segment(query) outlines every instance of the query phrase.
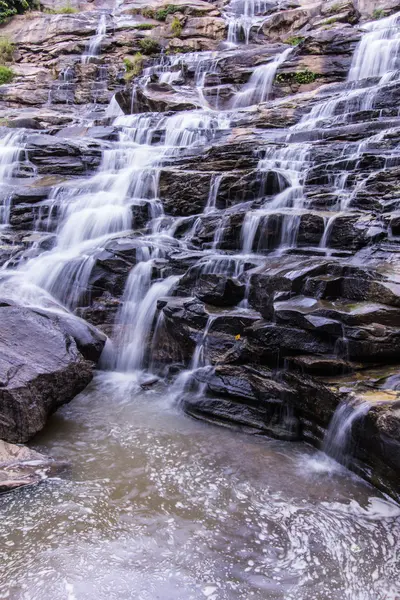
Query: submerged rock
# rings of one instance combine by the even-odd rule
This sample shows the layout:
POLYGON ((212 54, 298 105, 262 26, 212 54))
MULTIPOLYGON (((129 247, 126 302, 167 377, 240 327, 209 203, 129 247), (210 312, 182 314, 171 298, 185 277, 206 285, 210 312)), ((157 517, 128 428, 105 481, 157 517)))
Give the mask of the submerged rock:
POLYGON ((54 461, 47 457, 25 446, 20 446, 0 440, 0 494, 14 490, 18 488, 32 485, 36 485, 47 478, 58 473, 65 468, 65 465, 54 461))

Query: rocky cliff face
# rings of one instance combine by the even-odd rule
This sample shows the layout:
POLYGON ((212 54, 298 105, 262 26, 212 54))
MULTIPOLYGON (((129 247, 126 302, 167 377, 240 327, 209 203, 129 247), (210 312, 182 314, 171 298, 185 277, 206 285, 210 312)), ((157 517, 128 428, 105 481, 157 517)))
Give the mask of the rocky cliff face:
POLYGON ((378 2, 205 2, 199 0, 147 5, 137 2, 71 2, 77 12, 63 14, 61 1, 42 2, 49 12, 20 15, 0 29, 14 42, 14 81, 0 87, 3 132, 1 154, 2 241, 0 258, 5 269, 17 269, 0 291, 30 307, 33 294, 47 294, 112 337, 102 365, 120 370, 147 369, 171 379, 189 414, 290 440, 304 439, 319 446, 340 403, 368 404, 369 411, 348 432, 358 443, 351 465, 393 495, 399 494, 400 427, 398 362, 400 354, 399 189, 399 128, 400 4, 390 0, 378 2), (21 278, 33 287, 21 290, 21 278))

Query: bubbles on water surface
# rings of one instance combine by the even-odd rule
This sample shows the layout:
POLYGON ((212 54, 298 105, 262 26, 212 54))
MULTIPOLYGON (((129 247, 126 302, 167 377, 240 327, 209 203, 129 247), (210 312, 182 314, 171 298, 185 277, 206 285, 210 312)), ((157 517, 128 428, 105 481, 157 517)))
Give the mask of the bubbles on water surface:
POLYGON ((171 405, 160 384, 155 391, 140 391, 140 376, 100 374, 88 390, 54 416, 49 435, 44 434, 36 440, 37 447, 60 459, 71 461, 71 469, 61 478, 1 498, 2 517, 0 530, 3 542, 0 552, 1 568, 8 573, 0 578, 0 597, 48 600, 58 598, 86 600, 99 599, 182 600, 254 598, 258 600, 386 600, 398 587, 400 508, 381 498, 369 498, 375 491, 365 483, 344 473, 312 474, 302 466, 314 452, 306 447, 242 435, 191 420, 171 405))

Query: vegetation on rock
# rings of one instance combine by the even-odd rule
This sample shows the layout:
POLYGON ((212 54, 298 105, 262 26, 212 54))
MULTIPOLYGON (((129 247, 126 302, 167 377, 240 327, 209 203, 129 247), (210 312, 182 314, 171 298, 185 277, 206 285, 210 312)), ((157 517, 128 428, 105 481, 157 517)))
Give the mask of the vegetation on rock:
POLYGON ((134 26, 134 29, 141 30, 150 30, 157 26, 155 24, 147 23, 139 23, 134 26))
POLYGON ((37 7, 37 0, 0 0, 0 23, 17 14, 20 14, 30 9, 37 7))
POLYGON ((385 12, 384 9, 382 9, 378 8, 374 10, 372 14, 372 18, 375 20, 378 20, 384 17, 385 16, 385 12))
POLYGON ((124 59, 124 63, 126 70, 125 81, 129 81, 133 78, 138 76, 142 73, 144 59, 143 55, 139 52, 134 55, 132 60, 127 57, 124 59))
POLYGON ((288 83, 296 83, 300 85, 313 83, 317 79, 318 75, 317 74, 307 69, 293 73, 281 73, 276 76, 276 82, 281 84, 288 83))
POLYGON ((182 25, 178 18, 176 17, 175 16, 171 24, 171 31, 175 38, 176 37, 180 37, 180 36, 182 32, 182 25))
POLYGON ((158 53, 160 51, 160 47, 159 43, 155 40, 150 38, 144 38, 139 41, 139 45, 142 52, 147 55, 152 54, 158 53))
POLYGON ((11 62, 12 62, 15 49, 15 47, 8 37, 0 37, 0 63, 11 62))
POLYGON ((15 75, 14 71, 9 67, 5 66, 1 65, 3 66, 0 66, 0 85, 6 84, 11 82, 13 79, 15 75))
POLYGON ((69 4, 66 5, 66 6, 58 8, 59 9, 45 9, 44 12, 48 14, 72 14, 80 12, 75 8, 74 8, 69 4))
POLYGON ((296 46, 303 42, 305 38, 301 36, 294 36, 286 39, 285 42, 286 43, 292 46, 296 46))
POLYGON ((139 12, 146 18, 151 18, 155 19, 159 21, 165 21, 168 15, 173 14, 177 12, 182 12, 183 7, 178 6, 171 4, 169 4, 164 7, 157 10, 149 8, 144 8, 139 12))

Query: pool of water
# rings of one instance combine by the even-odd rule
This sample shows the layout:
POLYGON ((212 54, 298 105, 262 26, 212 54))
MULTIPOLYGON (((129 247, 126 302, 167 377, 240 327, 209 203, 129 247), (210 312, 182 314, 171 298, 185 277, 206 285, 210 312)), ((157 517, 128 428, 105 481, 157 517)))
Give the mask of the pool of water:
POLYGON ((162 388, 144 392, 133 379, 123 376, 99 373, 87 390, 53 416, 45 432, 34 440, 34 447, 70 464, 70 469, 62 477, 0 497, 0 598, 39 600, 202 600, 394 600, 400 598, 400 509, 366 483, 341 468, 326 470, 316 451, 303 444, 286 443, 248 435, 202 423, 185 416, 162 388))

